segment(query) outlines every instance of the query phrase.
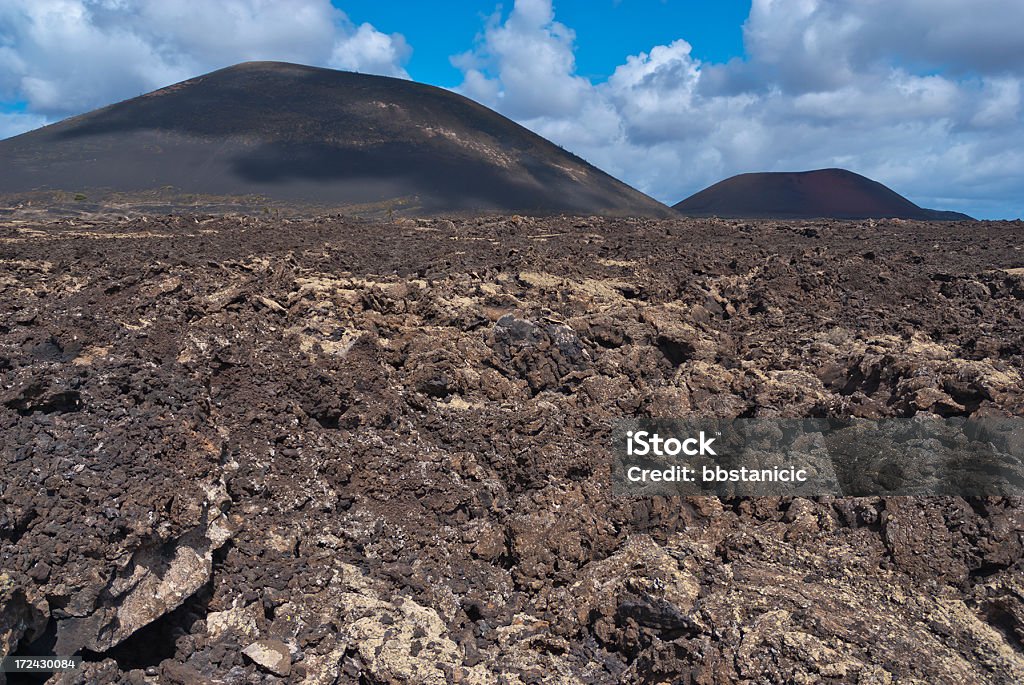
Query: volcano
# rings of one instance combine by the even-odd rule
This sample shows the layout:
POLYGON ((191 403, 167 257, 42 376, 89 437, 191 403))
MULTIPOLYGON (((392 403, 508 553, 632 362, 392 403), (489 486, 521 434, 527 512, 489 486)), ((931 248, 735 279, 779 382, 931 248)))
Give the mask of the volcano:
POLYGON ((669 216, 667 207, 488 108, 452 92, 411 81, 275 62, 248 62, 207 74, 0 142, 0 193, 59 190, 80 193, 164 190, 220 196, 254 196, 326 206, 390 203, 429 211, 498 210, 540 214, 556 212, 669 216))
POLYGON ((893 218, 923 220, 973 220, 969 216, 956 212, 922 208, 881 183, 844 169, 832 168, 801 172, 772 172, 740 174, 721 181, 693 195, 672 207, 685 216, 702 217, 801 219, 827 218, 846 219, 893 218))

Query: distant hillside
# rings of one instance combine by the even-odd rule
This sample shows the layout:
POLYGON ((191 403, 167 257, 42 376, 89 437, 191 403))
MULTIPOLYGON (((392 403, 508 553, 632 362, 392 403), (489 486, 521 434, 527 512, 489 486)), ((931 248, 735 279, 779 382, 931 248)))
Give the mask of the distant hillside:
POLYGON ((743 218, 809 219, 814 218, 861 219, 870 218, 896 218, 926 220, 973 220, 969 216, 956 212, 924 209, 882 184, 860 175, 843 169, 824 169, 804 172, 773 172, 741 174, 721 181, 674 205, 674 209, 687 216, 713 216, 743 218))
POLYGON ((0 142, 0 193, 42 190, 134 192, 169 187, 179 192, 212 195, 259 195, 274 199, 336 206, 405 200, 419 208, 436 211, 481 209, 543 213, 556 212, 668 215, 668 208, 501 115, 453 92, 409 81, 273 62, 254 62, 227 68, 0 142))

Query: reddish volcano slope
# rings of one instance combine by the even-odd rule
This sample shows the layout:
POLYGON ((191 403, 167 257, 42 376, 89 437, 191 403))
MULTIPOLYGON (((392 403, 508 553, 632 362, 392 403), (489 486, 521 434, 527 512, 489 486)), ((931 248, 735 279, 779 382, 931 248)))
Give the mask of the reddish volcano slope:
POLYGON ((742 174, 726 179, 707 188, 674 205, 674 209, 687 216, 713 216, 743 218, 767 218, 790 219, 832 218, 842 219, 895 218, 926 220, 971 220, 965 214, 922 208, 884 185, 858 174, 842 169, 823 169, 803 172, 771 172, 742 174))
POLYGON ((252 62, 224 69, 0 142, 0 194, 38 190, 131 192, 164 189, 208 195, 249 195, 332 206, 402 201, 404 206, 435 210, 503 210, 538 214, 558 212, 669 216, 669 208, 493 111, 450 91, 409 81, 274 62, 252 62))

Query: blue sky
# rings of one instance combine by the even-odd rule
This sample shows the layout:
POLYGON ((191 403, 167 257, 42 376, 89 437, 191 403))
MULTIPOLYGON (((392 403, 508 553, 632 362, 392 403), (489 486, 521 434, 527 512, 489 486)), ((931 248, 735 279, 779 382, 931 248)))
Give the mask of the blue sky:
POLYGON ((878 180, 925 207, 963 211, 981 218, 1016 218, 1024 215, 1024 11, 1022 0, 704 0, 462 0, 457 3, 389 2, 362 0, 111 0, 1 0, 0 5, 0 139, 231 64, 253 59, 280 60, 414 79, 455 90, 493 108, 662 201, 672 204, 719 180, 737 173, 843 167, 878 180))
MULTIPOLYGON (((562 0, 554 3, 554 11, 560 21, 573 28, 579 37, 576 53, 577 73, 596 81, 605 80, 621 62, 624 55, 635 54, 687 35, 695 55, 705 61, 724 62, 743 55, 742 25, 750 11, 750 0, 720 0, 716 2, 696 2, 692 0, 562 0)), ((456 87, 461 81, 461 71, 450 64, 450 56, 467 48, 481 31, 487 18, 499 10, 498 3, 477 0, 461 0, 456 11, 445 12, 443 31, 438 29, 436 4, 415 1, 383 2, 376 0, 355 0, 332 3, 357 23, 369 22, 382 32, 403 34, 414 50, 405 68, 415 80, 446 87, 456 87)), ((500 4, 501 11, 507 15, 513 4, 512 0, 500 4)))

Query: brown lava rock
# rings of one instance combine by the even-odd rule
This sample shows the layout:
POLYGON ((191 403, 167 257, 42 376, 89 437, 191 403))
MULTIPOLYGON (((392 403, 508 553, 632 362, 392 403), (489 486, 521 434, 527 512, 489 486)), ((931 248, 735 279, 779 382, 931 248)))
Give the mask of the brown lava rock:
POLYGON ((17 654, 81 652, 86 666, 52 682, 391 683, 1014 683, 1024 681, 1024 501, 1019 498, 629 499, 611 493, 609 439, 613 420, 646 416, 889 416, 1021 414, 1024 292, 1019 225, 1002 223, 808 222, 472 217, 383 223, 333 217, 299 219, 173 215, 0 223, 0 649, 17 654))

